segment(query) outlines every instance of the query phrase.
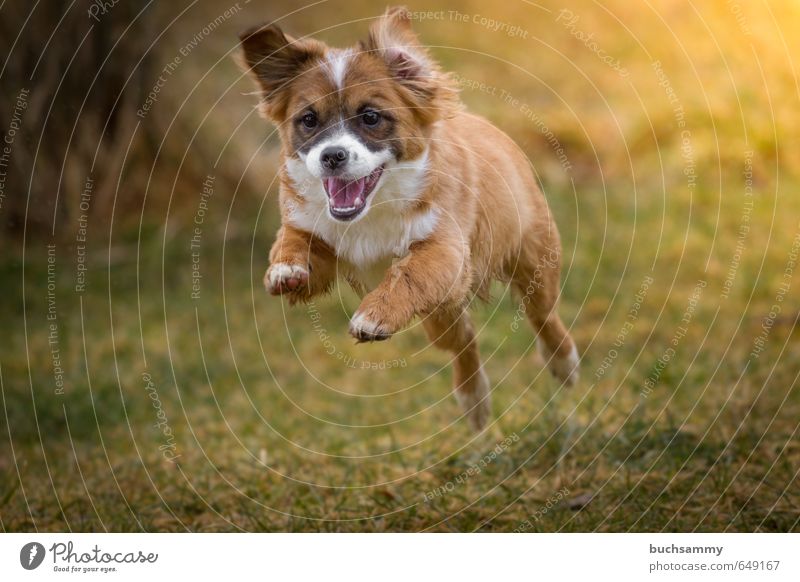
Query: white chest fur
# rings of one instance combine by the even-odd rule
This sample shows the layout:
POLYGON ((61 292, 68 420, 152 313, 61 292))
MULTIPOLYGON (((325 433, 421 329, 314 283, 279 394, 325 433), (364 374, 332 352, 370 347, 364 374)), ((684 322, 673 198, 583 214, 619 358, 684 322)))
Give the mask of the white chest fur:
POLYGON ((305 164, 298 160, 287 160, 286 168, 302 200, 289 207, 288 218, 294 226, 315 234, 327 242, 345 264, 353 268, 348 275, 358 280, 368 289, 375 288, 393 259, 402 258, 409 252, 409 247, 413 242, 426 239, 434 230, 438 220, 438 212, 434 207, 424 211, 409 211, 425 188, 425 172, 427 165, 427 156, 423 155, 416 161, 388 164, 376 189, 368 200, 368 207, 354 222, 342 222, 331 217, 328 211, 328 199, 320 180, 307 173, 305 164))

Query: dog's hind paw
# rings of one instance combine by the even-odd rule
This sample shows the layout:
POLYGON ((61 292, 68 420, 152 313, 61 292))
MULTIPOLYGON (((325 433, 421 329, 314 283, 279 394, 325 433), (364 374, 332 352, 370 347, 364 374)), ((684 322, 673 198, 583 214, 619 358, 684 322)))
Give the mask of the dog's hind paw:
POLYGON ((580 359, 576 347, 573 345, 569 353, 565 357, 560 357, 556 354, 550 354, 544 347, 542 356, 547 363, 552 375, 564 385, 568 387, 575 386, 579 378, 579 367, 580 359))

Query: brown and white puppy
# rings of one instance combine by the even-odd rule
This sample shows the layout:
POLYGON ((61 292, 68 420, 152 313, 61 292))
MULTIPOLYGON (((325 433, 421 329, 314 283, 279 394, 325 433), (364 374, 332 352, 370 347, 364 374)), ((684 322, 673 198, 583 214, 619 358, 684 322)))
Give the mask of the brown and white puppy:
POLYGON ((329 291, 337 276, 343 276, 363 298, 350 323, 349 333, 359 341, 385 340, 419 316, 432 342, 454 354, 455 393, 474 429, 483 429, 490 415, 490 383, 481 366, 474 329, 465 310, 473 296, 486 297, 491 280, 500 280, 521 294, 520 306, 535 330, 552 373, 565 384, 574 384, 578 375, 578 357, 575 345, 557 314, 561 253, 558 232, 526 158, 509 137, 486 121, 462 110, 453 83, 419 44, 404 8, 390 9, 372 25, 368 39, 351 48, 333 49, 314 39, 293 39, 273 25, 254 28, 241 35, 241 62, 259 86, 261 113, 278 126, 282 144, 280 203, 282 223, 271 251, 265 284, 270 293, 285 295, 292 304, 329 291))

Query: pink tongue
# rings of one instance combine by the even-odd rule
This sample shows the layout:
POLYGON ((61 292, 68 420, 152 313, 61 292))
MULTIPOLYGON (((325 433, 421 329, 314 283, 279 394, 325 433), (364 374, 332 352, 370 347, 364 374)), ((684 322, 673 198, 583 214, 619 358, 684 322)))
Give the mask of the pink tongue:
POLYGON ((325 188, 334 208, 348 208, 356 206, 356 199, 361 198, 359 204, 363 203, 363 194, 365 189, 366 177, 351 181, 347 181, 339 178, 331 177, 324 180, 325 188))

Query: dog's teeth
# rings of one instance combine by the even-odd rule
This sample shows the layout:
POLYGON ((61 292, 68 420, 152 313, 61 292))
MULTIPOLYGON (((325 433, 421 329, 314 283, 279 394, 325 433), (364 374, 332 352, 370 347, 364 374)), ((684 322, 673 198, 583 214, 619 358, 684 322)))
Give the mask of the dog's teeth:
POLYGON ((354 202, 354 206, 357 207, 361 205, 363 201, 361 197, 357 197, 354 202))

